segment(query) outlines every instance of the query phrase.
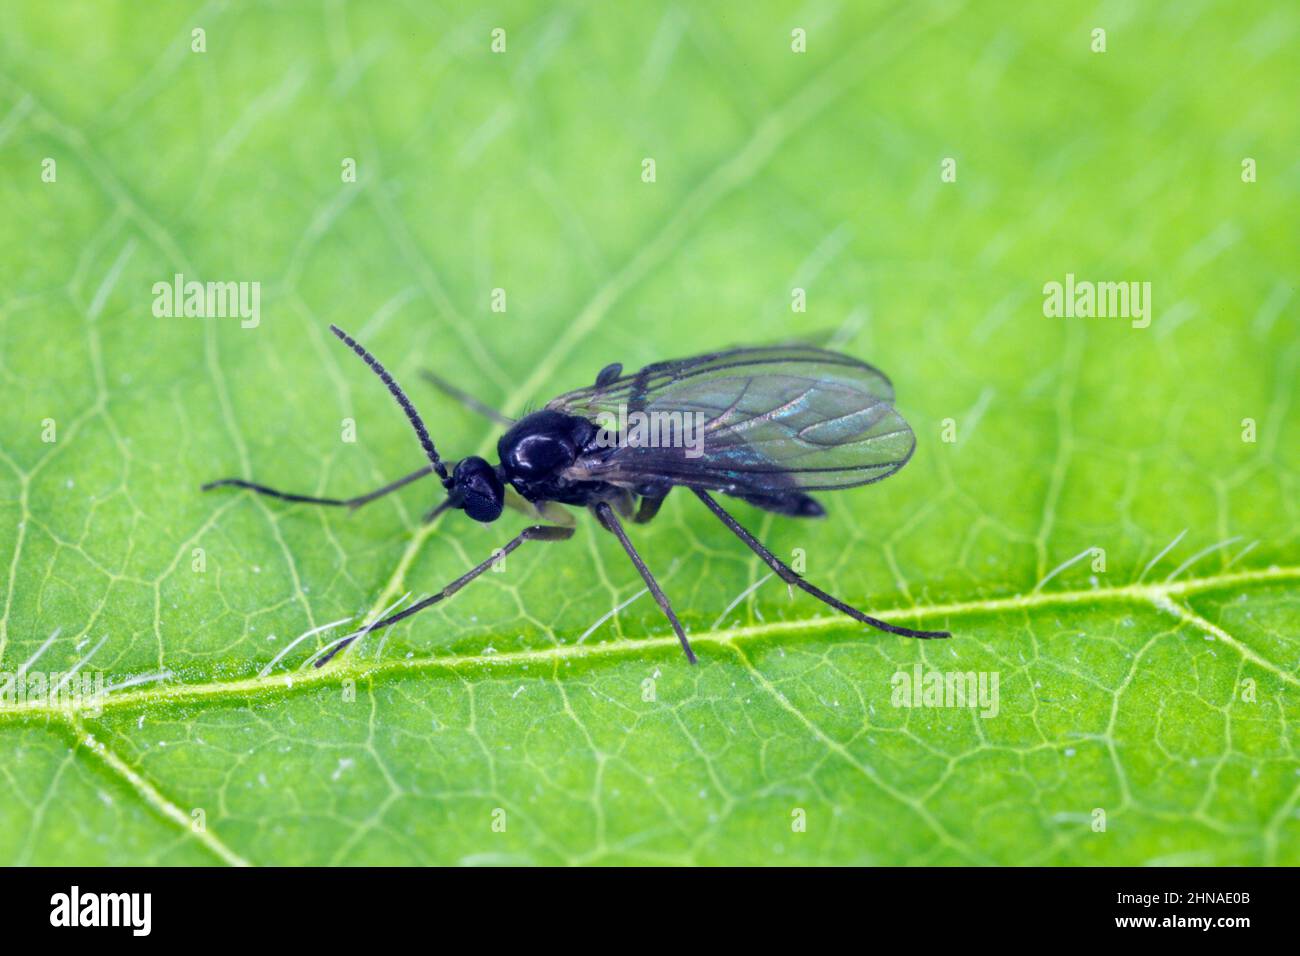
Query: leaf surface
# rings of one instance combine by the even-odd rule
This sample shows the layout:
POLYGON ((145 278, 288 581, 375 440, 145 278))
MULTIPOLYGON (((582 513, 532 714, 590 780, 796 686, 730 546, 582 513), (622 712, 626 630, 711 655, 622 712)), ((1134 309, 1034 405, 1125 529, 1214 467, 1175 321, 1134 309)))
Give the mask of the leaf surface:
POLYGON ((1106 54, 1090 52, 1091 20, 1012 4, 817 5, 792 18, 774 3, 734 16, 715 6, 498 4, 491 10, 395 3, 247 9, 216 4, 158 10, 17 3, 0 38, 0 388, 0 673, 101 674, 111 690, 103 707, 33 700, 0 703, 0 861, 11 864, 377 863, 1300 864, 1300 707, 1296 261, 1296 11, 1229 3, 1112 13, 1106 54), (616 542, 584 516, 568 544, 528 544, 449 602, 367 640, 323 670, 304 665, 347 623, 439 589, 518 532, 519 515, 485 528, 454 514, 420 526, 439 489, 424 481, 352 514, 197 487, 229 475, 316 495, 356 495, 420 466, 420 448, 378 381, 327 333, 333 321, 366 342, 412 394, 448 458, 493 452, 497 429, 426 387, 426 366, 512 416, 593 380, 598 370, 835 329, 837 346, 886 370, 919 443, 915 458, 887 483, 824 496, 828 520, 801 523, 728 502, 741 522, 828 591, 899 624, 952 630, 952 641, 921 643, 869 631, 783 585, 688 494, 672 495, 654 523, 631 532, 690 632, 702 663, 693 669, 616 542), (1044 317, 1042 288, 1064 278, 1152 283, 1152 320, 1044 317), (155 317, 153 286, 179 275, 202 281, 260 281, 260 319, 155 317), (896 686, 918 673, 997 675, 996 715, 981 707, 896 707, 896 686), (791 52, 792 29, 807 30, 807 53, 791 52))

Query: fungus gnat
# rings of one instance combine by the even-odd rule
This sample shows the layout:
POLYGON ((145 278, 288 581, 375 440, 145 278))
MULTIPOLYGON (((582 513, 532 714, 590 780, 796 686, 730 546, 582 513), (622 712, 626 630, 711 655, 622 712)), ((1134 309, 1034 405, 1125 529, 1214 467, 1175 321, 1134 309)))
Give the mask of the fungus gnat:
POLYGON ((746 530, 709 493, 719 491, 771 512, 794 517, 820 517, 826 512, 807 492, 840 489, 879 481, 903 467, 916 447, 913 432, 893 407, 891 381, 874 367, 836 352, 799 344, 733 349, 651 365, 626 376, 617 362, 600 371, 593 386, 565 393, 515 422, 427 372, 426 377, 445 393, 507 429, 496 445, 500 464, 493 466, 479 456, 464 457, 448 471, 415 407, 385 368, 348 334, 333 325, 330 330, 363 360, 387 387, 411 423, 430 464, 376 490, 347 500, 286 493, 242 479, 222 479, 202 487, 236 486, 288 501, 356 508, 434 472, 448 494, 424 519, 456 507, 478 522, 494 522, 508 505, 536 520, 488 558, 437 593, 338 641, 315 665, 321 667, 362 634, 390 626, 449 597, 526 541, 560 541, 572 537, 575 519, 562 505, 586 506, 619 541, 671 625, 690 663, 697 661, 672 606, 627 535, 619 516, 638 524, 651 521, 673 487, 688 488, 735 535, 785 581, 860 622, 886 632, 917 638, 947 638, 950 634, 904 628, 873 618, 805 581, 746 530), (667 424, 662 431, 644 429, 645 422, 667 424))

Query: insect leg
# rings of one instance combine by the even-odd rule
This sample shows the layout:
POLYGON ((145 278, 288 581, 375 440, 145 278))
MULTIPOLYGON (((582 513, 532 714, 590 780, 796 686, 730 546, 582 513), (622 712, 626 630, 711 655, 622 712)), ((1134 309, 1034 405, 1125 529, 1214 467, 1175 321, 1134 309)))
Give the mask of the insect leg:
POLYGON ((904 636, 926 639, 933 638, 947 638, 951 636, 948 632, 915 630, 894 625, 869 616, 832 596, 806 581, 774 555, 745 529, 704 490, 692 489, 705 504, 729 529, 764 561, 780 577, 788 584, 796 586, 830 606, 861 622, 880 630, 904 636))
POLYGON ((527 527, 491 556, 438 592, 389 617, 367 626, 359 631, 340 640, 322 657, 315 662, 315 667, 322 667, 332 659, 342 650, 362 635, 390 626, 453 595, 464 586, 482 574, 500 558, 512 552, 527 540, 552 541, 566 540, 574 534, 574 528, 539 525, 527 527))
POLYGON ((514 424, 514 420, 496 410, 427 369, 423 369, 419 372, 423 378, 433 386, 471 410, 488 419, 503 426, 508 427, 514 424))
POLYGON ((683 629, 668 599, 627 536, 612 507, 606 502, 599 502, 594 507, 595 512, 602 524, 618 538, 632 562, 639 572, 662 611, 668 619, 680 642, 689 662, 694 665, 697 661, 683 629))
POLYGON ((445 511, 453 507, 457 506, 460 499, 450 496, 431 509, 423 516, 422 521, 425 525, 431 523, 445 511))
POLYGON ((640 498, 639 505, 632 521, 637 524, 649 523, 657 514, 668 492, 662 494, 657 496, 644 495, 640 498))
POLYGON ((221 479, 204 484, 200 490, 206 491, 225 486, 244 488, 268 496, 292 502, 309 503, 330 506, 345 506, 354 509, 399 489, 412 482, 429 474, 434 470, 432 465, 426 465, 420 469, 382 487, 362 495, 347 499, 341 499, 309 496, 279 491, 253 482, 235 478, 221 479))

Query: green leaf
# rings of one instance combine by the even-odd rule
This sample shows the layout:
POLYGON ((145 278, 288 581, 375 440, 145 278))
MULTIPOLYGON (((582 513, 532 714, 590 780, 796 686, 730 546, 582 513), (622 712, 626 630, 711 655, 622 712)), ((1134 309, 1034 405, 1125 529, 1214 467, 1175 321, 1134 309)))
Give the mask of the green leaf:
POLYGON ((1296 10, 1220 3, 1079 15, 1015 4, 762 5, 739 16, 720 5, 270 6, 13 5, 0 38, 0 383, 0 671, 104 677, 107 701, 9 698, 0 704, 0 861, 7 863, 811 863, 1300 864, 1300 707, 1296 261, 1296 10), (346 627, 299 636, 437 590, 509 539, 521 517, 482 527, 457 514, 420 526, 439 489, 424 481, 350 515, 198 485, 231 474, 310 494, 355 495, 420 466, 420 448, 378 381, 326 331, 333 321, 364 340, 409 389, 449 457, 492 451, 496 430, 420 382, 426 366, 512 415, 592 380, 598 370, 824 330, 890 374, 920 448, 903 472, 883 484, 825 496, 827 521, 795 521, 727 503, 781 557, 803 556, 809 580, 890 621, 953 631, 952 641, 922 643, 867 630, 783 585, 689 495, 672 495, 655 523, 631 531, 691 633, 702 663, 692 669, 619 546, 584 515, 572 542, 526 545, 453 599, 313 670, 307 659, 346 627), (1151 282, 1153 322, 1044 316, 1043 284, 1078 280, 1151 282), (155 317, 153 287, 178 274, 201 281, 261 282, 260 320, 155 317), (999 680, 993 707, 897 707, 896 688, 920 671, 999 680))

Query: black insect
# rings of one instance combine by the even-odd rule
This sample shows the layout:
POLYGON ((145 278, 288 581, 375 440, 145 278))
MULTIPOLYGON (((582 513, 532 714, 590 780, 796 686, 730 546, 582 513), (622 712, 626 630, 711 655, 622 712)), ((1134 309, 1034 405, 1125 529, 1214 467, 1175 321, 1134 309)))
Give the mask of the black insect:
POLYGON ((559 505, 585 506, 616 536, 672 626, 690 663, 697 661, 673 608, 626 534, 620 516, 641 524, 652 519, 673 487, 689 488, 718 519, 785 581, 859 621, 883 631, 915 638, 947 638, 950 634, 904 628, 873 618, 805 581, 750 534, 709 493, 722 492, 783 516, 820 517, 825 511, 807 492, 851 487, 880 480, 899 470, 914 452, 915 436, 893 406, 893 388, 885 374, 851 357, 807 345, 738 348, 649 366, 625 376, 619 363, 604 367, 593 386, 568 392, 515 422, 427 372, 433 385, 507 429, 497 446, 500 465, 472 456, 447 469, 415 408, 385 368, 347 333, 332 325, 330 330, 360 356, 385 384, 413 426, 430 464, 375 491, 349 499, 322 498, 282 492, 242 479, 222 479, 202 487, 236 486, 289 501, 356 508, 435 472, 448 494, 425 518, 456 507, 478 522, 493 522, 508 504, 539 522, 524 529, 489 558, 437 593, 340 640, 315 663, 319 668, 359 636, 391 625, 451 596, 525 541, 560 541, 573 536, 573 516, 559 505))

